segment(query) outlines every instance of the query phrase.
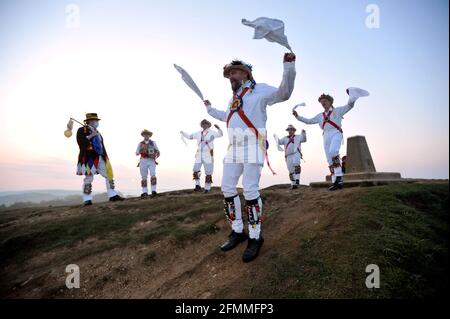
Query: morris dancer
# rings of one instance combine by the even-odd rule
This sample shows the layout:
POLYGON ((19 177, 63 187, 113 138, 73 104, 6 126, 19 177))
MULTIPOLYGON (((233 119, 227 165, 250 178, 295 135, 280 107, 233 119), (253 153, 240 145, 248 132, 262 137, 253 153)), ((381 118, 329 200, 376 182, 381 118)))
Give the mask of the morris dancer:
POLYGON ((220 247, 224 251, 231 250, 249 237, 247 246, 242 258, 244 262, 252 261, 257 257, 264 240, 261 235, 262 203, 259 192, 259 183, 261 172, 267 153, 266 124, 267 119, 266 106, 288 100, 294 88, 295 76, 295 53, 286 53, 283 60, 284 64, 284 71, 282 80, 279 89, 265 84, 255 82, 252 73, 252 66, 236 59, 225 66, 223 72, 224 77, 230 80, 233 96, 226 111, 221 111, 212 107, 208 100, 203 101, 209 114, 216 119, 226 122, 229 135, 229 145, 227 154, 224 160, 223 175, 221 188, 224 195, 225 215, 231 223, 232 230, 227 241, 220 247), (249 236, 245 235, 240 200, 236 187, 241 174, 243 178, 244 197, 246 201, 244 210, 247 215, 249 236))
POLYGON ((205 174, 205 182, 204 193, 208 193, 210 191, 212 182, 212 176, 214 168, 214 156, 213 152, 214 146, 214 139, 222 137, 223 133, 219 126, 215 125, 217 132, 211 129, 211 123, 205 119, 200 122, 200 125, 203 131, 199 131, 192 134, 188 134, 182 131, 179 132, 186 138, 197 140, 197 144, 198 146, 195 157, 195 162, 193 168, 193 178, 195 182, 195 191, 201 191, 200 181, 201 169, 202 165, 204 166, 205 174))
POLYGON ((298 115, 298 114, 294 109, 293 115, 300 121, 306 124, 319 124, 319 125, 323 131, 323 142, 325 153, 331 174, 332 184, 328 189, 332 191, 344 188, 343 187, 343 174, 340 156, 339 154, 340 148, 343 138, 343 132, 341 123, 344 114, 345 114, 353 108, 356 101, 359 97, 368 96, 368 92, 358 88, 350 88, 346 90, 349 97, 348 103, 345 106, 337 107, 332 106, 334 101, 333 97, 327 94, 323 94, 317 99, 324 109, 324 112, 318 114, 313 118, 309 119, 298 115))
POLYGON ((301 162, 302 156, 301 147, 301 143, 306 142, 306 133, 303 129, 300 135, 295 135, 296 129, 293 125, 288 125, 287 129, 288 135, 282 138, 277 140, 279 145, 284 145, 284 150, 286 163, 289 174, 292 189, 297 189, 300 184, 301 162))
POLYGON ((149 138, 154 134, 145 128, 141 133, 141 135, 145 139, 139 143, 136 150, 136 155, 140 155, 140 161, 138 165, 140 168, 141 179, 141 183, 142 191, 141 198, 144 198, 148 196, 148 182, 147 178, 149 171, 150 173, 151 191, 152 195, 157 195, 156 189, 157 187, 156 166, 157 164, 156 159, 160 156, 160 152, 156 143, 149 138))

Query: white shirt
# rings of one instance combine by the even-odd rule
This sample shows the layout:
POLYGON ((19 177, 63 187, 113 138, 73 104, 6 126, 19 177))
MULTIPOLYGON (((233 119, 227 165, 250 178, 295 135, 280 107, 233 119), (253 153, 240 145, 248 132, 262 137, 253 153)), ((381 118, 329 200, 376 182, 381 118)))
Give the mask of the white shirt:
MULTIPOLYGON (((295 62, 286 62, 283 64, 284 70, 282 80, 278 88, 270 86, 264 83, 260 83, 256 84, 253 90, 249 90, 243 97, 243 105, 242 109, 247 117, 258 130, 260 135, 265 138, 266 136, 266 128, 267 116, 266 109, 267 105, 271 105, 288 100, 290 97, 294 88, 295 78, 296 77, 295 62)), ((231 117, 228 127, 228 132, 229 142, 231 146, 228 153, 233 152, 233 148, 242 146, 244 148, 249 145, 259 145, 256 136, 249 129, 247 125, 236 112, 231 117)), ((226 111, 222 111, 210 106, 207 107, 208 114, 217 119, 226 122, 230 112, 230 108, 233 98, 229 100, 229 106, 226 111)), ((248 80, 237 92, 238 96, 245 87, 249 87, 252 83, 248 80)), ((258 154, 257 159, 257 163, 262 164, 264 161, 264 154, 258 154)))
MULTIPOLYGON (((327 115, 329 111, 327 112, 325 111, 322 113, 317 114, 315 117, 309 119, 301 116, 295 117, 300 121, 306 124, 319 124, 320 128, 324 130, 324 134, 325 133, 339 132, 334 126, 327 122, 324 127, 322 127, 324 119, 324 113, 327 115)), ((355 103, 353 100, 353 102, 349 101, 345 106, 331 108, 332 112, 329 119, 337 125, 342 128, 342 123, 343 115, 345 114, 353 108, 355 103)))
POLYGON ((209 151, 214 149, 214 140, 215 138, 219 138, 223 136, 223 131, 219 128, 217 132, 211 129, 207 129, 205 130, 196 132, 192 134, 188 134, 182 131, 181 130, 181 134, 186 138, 189 139, 193 139, 197 140, 198 147, 197 151, 198 153, 205 152, 209 152, 209 151))
POLYGON ((301 153, 301 143, 307 142, 306 141, 306 134, 307 133, 303 132, 301 134, 297 135, 293 135, 293 143, 288 141, 290 141, 291 137, 287 136, 286 136, 278 140, 279 145, 284 145, 285 147, 285 156, 289 156, 294 154, 297 152, 301 153))

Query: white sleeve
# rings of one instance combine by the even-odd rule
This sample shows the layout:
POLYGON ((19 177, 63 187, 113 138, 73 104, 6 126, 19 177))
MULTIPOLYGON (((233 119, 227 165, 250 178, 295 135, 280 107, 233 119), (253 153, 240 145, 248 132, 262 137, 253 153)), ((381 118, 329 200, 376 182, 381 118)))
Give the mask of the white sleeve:
POLYGON ((354 106, 355 105, 355 101, 351 101, 350 98, 348 102, 346 105, 340 107, 336 107, 335 110, 341 117, 351 110, 354 106))
POLYGON ((320 113, 314 117, 309 119, 301 116, 297 116, 296 119, 306 124, 317 124, 321 122, 322 118, 322 114, 320 113))
POLYGON ((207 110, 208 114, 218 120, 225 122, 226 120, 226 113, 225 111, 221 111, 216 109, 211 106, 207 106, 207 110))
POLYGON ((293 92, 296 74, 295 65, 295 61, 291 62, 287 62, 283 63, 284 70, 282 80, 280 85, 277 89, 272 91, 269 95, 264 98, 266 104, 271 105, 288 100, 293 92))
POLYGON ((303 143, 307 141, 306 130, 305 132, 301 131, 303 132, 300 134, 300 143, 303 143))
POLYGON ((194 138, 193 135, 195 134, 188 134, 183 131, 181 131, 181 133, 184 137, 188 139, 192 139, 194 138))
POLYGON ((212 131, 214 137, 219 138, 223 136, 223 131, 219 128, 217 132, 213 130, 212 131))

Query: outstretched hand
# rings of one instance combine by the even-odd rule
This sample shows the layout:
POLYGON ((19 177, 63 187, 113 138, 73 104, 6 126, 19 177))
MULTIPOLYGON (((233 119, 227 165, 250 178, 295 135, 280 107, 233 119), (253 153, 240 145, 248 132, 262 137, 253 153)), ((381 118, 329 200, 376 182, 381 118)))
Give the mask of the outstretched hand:
POLYGON ((211 102, 208 100, 204 100, 204 102, 203 100, 204 104, 206 107, 211 106, 211 102))
POLYGON ((292 113, 295 117, 298 117, 298 115, 297 111, 294 110, 292 113))
POLYGON ((220 130, 220 128, 217 124, 213 125, 219 130, 220 130))

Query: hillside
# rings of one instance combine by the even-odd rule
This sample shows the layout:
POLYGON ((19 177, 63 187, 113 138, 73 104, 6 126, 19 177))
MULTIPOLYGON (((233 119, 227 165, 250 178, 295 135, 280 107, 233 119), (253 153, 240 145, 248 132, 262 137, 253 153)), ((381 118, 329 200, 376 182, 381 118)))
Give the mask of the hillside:
POLYGON ((250 264, 241 263, 241 257, 245 244, 225 254, 217 248, 230 232, 224 217, 221 192, 216 188, 209 194, 198 194, 189 190, 169 192, 150 199, 131 199, 118 203, 101 203, 90 207, 72 206, 6 210, 0 213, 0 297, 5 298, 376 298, 441 297, 448 294, 448 182, 422 182, 413 184, 350 188, 337 192, 305 187, 293 192, 287 185, 276 185, 263 190, 261 195, 265 201, 264 245, 259 258, 250 264), (69 290, 65 286, 65 267, 69 264, 78 264, 81 270, 81 288, 69 290), (367 264, 378 264, 381 274, 381 289, 368 290, 365 285, 367 264))

